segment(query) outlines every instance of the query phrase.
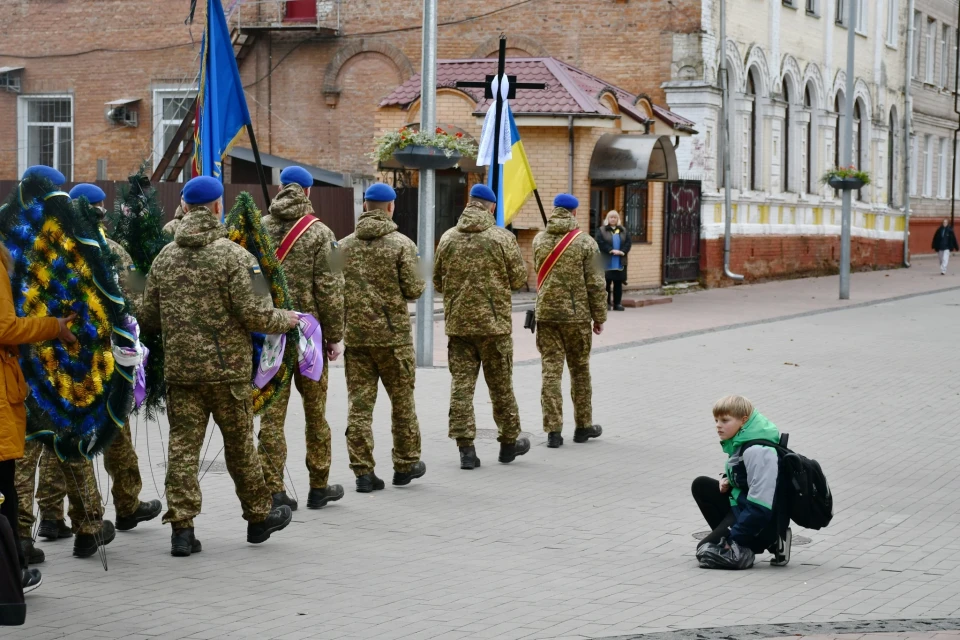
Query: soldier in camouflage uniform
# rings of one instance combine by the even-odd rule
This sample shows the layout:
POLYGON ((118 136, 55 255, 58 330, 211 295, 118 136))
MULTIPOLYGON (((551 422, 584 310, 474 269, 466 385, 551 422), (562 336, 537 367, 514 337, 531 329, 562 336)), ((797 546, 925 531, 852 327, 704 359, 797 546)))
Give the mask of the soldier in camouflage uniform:
POLYGON ((542 388, 541 399, 544 429, 548 434, 548 447, 556 448, 562 445, 562 396, 561 381, 565 359, 570 373, 575 423, 574 442, 581 443, 601 435, 601 426, 592 424, 592 391, 589 361, 592 343, 591 326, 594 333, 600 334, 607 316, 604 273, 599 261, 599 249, 595 241, 587 234, 582 233, 574 238, 556 260, 546 276, 541 274, 554 249, 568 234, 579 227, 576 217, 577 199, 570 194, 559 194, 554 201, 554 211, 545 230, 536 235, 533 243, 535 267, 542 282, 539 286, 536 305, 536 342, 542 361, 542 388))
POLYGON ((178 206, 173 219, 166 223, 162 229, 162 233, 169 236, 172 239, 175 235, 176 231, 185 215, 182 207, 178 206))
POLYGON ((520 438, 520 420, 512 383, 513 361, 512 320, 512 294, 526 283, 527 273, 517 240, 513 234, 495 224, 496 196, 487 185, 479 184, 471 188, 469 201, 456 226, 442 235, 436 254, 433 275, 434 288, 443 294, 445 329, 448 340, 448 366, 452 379, 449 418, 449 437, 456 440, 460 451, 461 469, 472 469, 481 465, 474 444, 476 425, 473 401, 478 374, 482 366, 499 432, 500 462, 507 464, 530 450, 529 438, 520 438))
MULTIPOLYGON (((314 381, 301 375, 299 369, 294 369, 294 381, 302 397, 306 424, 306 464, 311 478, 307 506, 316 509, 344 497, 342 485, 327 485, 331 460, 331 436, 325 413, 328 384, 328 361, 337 359, 340 354, 339 342, 343 339, 343 278, 335 259, 338 247, 334 233, 314 216, 309 194, 313 181, 311 174, 301 167, 292 166, 284 169, 280 176, 282 188, 272 203, 263 222, 276 247, 280 248, 288 233, 303 230, 283 258, 283 266, 290 295, 301 312, 313 314, 320 322, 323 341, 323 371, 320 381, 314 381), (304 229, 296 227, 306 215, 315 221, 304 229)), ((274 506, 286 504, 295 510, 298 503, 285 493, 283 475, 287 455, 284 427, 291 387, 286 386, 261 418, 258 449, 267 487, 273 495, 274 506)))
POLYGON ((384 488, 384 482, 374 474, 372 419, 379 381, 383 383, 392 405, 394 485, 403 486, 425 474, 426 466, 420 459, 420 433, 414 403, 415 361, 407 302, 418 299, 425 290, 426 283, 419 273, 419 260, 415 244, 398 232, 392 217, 396 193, 387 184, 377 183, 368 188, 364 197, 364 213, 360 216, 355 233, 341 241, 344 280, 345 330, 345 362, 348 397, 348 421, 346 435, 351 468, 356 476, 357 492, 367 493, 384 488))
POLYGON ((283 334, 298 324, 298 314, 273 308, 268 286, 253 255, 227 239, 227 230, 221 223, 223 186, 217 179, 203 175, 188 182, 182 191, 182 205, 186 213, 172 243, 163 248, 151 267, 140 313, 140 324, 148 331, 161 330, 165 353, 166 404, 170 433, 166 489, 168 508, 163 521, 172 525, 171 554, 186 557, 202 548, 194 533, 194 519, 201 511, 201 495, 198 477, 199 458, 211 413, 223 434, 225 461, 240 500, 250 543, 263 542, 290 522, 293 512, 285 505, 273 509, 253 440, 252 380, 252 333, 283 334))

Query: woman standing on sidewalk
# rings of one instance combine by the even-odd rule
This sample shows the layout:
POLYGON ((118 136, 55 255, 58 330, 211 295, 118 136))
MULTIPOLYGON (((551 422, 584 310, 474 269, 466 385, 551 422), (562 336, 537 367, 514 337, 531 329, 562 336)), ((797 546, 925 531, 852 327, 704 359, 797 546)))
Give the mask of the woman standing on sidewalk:
POLYGON ((622 300, 622 289, 626 279, 627 254, 631 247, 631 239, 625 228, 620 225, 620 218, 617 211, 611 209, 606 216, 606 224, 597 231, 596 240, 604 257, 604 262, 608 308, 617 311, 623 311, 622 300))
POLYGON ((938 228, 934 236, 932 244, 932 248, 939 254, 940 260, 941 275, 946 275, 946 272, 951 252, 959 250, 958 242, 953 229, 948 220, 944 219, 940 228, 938 228))

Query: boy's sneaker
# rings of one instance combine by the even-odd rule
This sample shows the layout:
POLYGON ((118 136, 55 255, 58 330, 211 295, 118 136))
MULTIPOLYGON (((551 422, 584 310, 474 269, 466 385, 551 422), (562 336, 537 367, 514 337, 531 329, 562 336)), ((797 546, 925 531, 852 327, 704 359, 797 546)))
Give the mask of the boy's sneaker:
POLYGON ((774 547, 770 550, 774 556, 769 563, 773 566, 786 566, 790 561, 792 541, 792 530, 788 527, 783 538, 779 539, 774 547))
POLYGON ((31 568, 26 568, 22 570, 22 590, 25 595, 38 588, 42 583, 42 577, 39 570, 31 568))

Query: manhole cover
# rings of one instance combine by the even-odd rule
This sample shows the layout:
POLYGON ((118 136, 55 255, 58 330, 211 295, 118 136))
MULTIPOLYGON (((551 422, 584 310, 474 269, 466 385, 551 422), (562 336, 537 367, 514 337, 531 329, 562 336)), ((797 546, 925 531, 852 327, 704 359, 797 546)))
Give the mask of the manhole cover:
MULTIPOLYGON (((497 440, 498 436, 498 430, 494 429, 477 429, 476 432, 475 439, 482 440, 497 440)), ((535 437, 531 434, 526 432, 522 432, 520 437, 526 437, 532 441, 535 437)))
MULTIPOLYGON (((793 545, 803 546, 811 543, 812 539, 802 536, 797 535, 793 535, 792 542, 793 545)), ((710 531, 700 531, 692 534, 696 540, 701 540, 710 534, 710 531)))
MULTIPOLYGON (((225 462, 216 459, 212 460, 207 460, 205 459, 200 461, 199 471, 201 475, 205 473, 211 473, 216 474, 223 473, 227 473, 227 470, 225 462)), ((161 462, 156 465, 164 470, 167 466, 167 462, 161 462)))

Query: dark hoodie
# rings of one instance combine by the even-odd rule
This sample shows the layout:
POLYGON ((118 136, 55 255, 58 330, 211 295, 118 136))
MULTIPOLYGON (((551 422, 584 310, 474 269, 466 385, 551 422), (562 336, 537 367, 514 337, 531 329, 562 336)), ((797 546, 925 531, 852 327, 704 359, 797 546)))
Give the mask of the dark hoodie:
POLYGON ((250 383, 252 376, 252 352, 251 333, 280 334, 289 329, 285 314, 274 308, 268 294, 256 294, 253 285, 263 283, 263 276, 254 257, 243 248, 227 239, 227 231, 214 213, 205 208, 197 208, 186 214, 177 230, 174 241, 163 248, 152 265, 138 319, 145 331, 161 331, 165 352, 165 380, 171 384, 250 383))
POLYGON ((448 230, 441 238, 436 254, 433 277, 435 289, 443 294, 446 335, 463 336, 488 335, 507 335, 511 333, 512 291, 519 290, 527 281, 527 272, 517 241, 512 233, 496 225, 492 214, 480 205, 469 204, 460 217, 456 227, 448 230))
POLYGON ((355 232, 342 240, 340 246, 343 266, 345 323, 344 342, 346 346, 369 346, 386 347, 412 345, 412 337, 407 302, 418 299, 424 292, 426 284, 419 271, 419 257, 416 246, 411 240, 397 231, 397 226, 388 214, 379 210, 364 212, 359 218, 355 232))

